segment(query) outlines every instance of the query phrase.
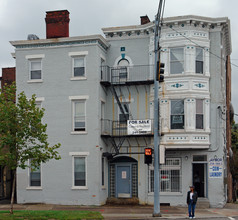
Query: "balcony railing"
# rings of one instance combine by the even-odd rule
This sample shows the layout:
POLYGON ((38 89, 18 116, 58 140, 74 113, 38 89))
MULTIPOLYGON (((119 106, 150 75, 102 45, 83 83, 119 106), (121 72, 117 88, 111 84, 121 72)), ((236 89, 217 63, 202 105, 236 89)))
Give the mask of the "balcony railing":
POLYGON ((128 126, 126 121, 115 121, 105 119, 101 120, 101 135, 104 136, 112 136, 116 137, 125 136, 152 136, 154 133, 153 119, 141 120, 132 120, 137 122, 141 121, 144 122, 142 121, 150 122, 146 125, 148 126, 144 129, 137 126, 133 126, 128 129, 128 126))
POLYGON ((135 66, 121 67, 117 67, 101 66, 101 83, 105 84, 109 83, 114 84, 138 84, 143 83, 148 84, 152 84, 154 79, 154 65, 133 65, 135 66))

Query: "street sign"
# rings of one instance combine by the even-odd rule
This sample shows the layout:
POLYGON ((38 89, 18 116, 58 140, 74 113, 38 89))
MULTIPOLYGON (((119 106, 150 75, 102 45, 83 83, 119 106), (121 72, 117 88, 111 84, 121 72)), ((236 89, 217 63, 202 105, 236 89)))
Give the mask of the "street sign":
POLYGON ((209 178, 222 178, 223 176, 223 159, 221 158, 211 158, 209 161, 209 178))

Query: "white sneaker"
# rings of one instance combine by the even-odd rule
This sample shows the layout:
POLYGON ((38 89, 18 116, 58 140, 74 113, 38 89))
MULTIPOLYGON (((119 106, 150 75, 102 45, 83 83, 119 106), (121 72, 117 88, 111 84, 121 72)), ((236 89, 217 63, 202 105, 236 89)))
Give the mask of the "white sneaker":
POLYGON ((189 217, 189 219, 192 219, 192 217, 189 217))
POLYGON ((197 218, 195 217, 194 215, 193 219, 197 218))

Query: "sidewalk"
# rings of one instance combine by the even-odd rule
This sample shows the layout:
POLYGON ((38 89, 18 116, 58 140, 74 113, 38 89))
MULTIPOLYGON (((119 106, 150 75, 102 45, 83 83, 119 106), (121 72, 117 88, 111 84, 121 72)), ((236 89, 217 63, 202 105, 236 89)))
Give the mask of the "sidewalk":
MULTIPOLYGON (((187 207, 181 207, 161 206, 161 211, 162 217, 156 218, 152 217, 153 211, 153 206, 110 206, 106 205, 97 207, 98 206, 70 206, 62 205, 40 204, 14 204, 14 210, 85 210, 96 211, 101 212, 105 220, 114 219, 146 219, 188 219, 187 212, 187 207)), ((222 209, 218 208, 196 209, 196 219, 207 219, 218 218, 231 217, 228 219, 238 219, 238 204, 234 204, 229 203, 222 209)), ((9 210, 10 204, 0 204, 0 210, 9 210)))

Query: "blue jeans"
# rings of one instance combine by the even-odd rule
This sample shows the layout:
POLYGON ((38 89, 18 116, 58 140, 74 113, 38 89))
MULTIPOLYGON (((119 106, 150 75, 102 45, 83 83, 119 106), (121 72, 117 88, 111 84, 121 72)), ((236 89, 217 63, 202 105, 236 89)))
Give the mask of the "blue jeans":
POLYGON ((196 204, 192 202, 194 201, 192 200, 190 200, 188 206, 189 217, 194 217, 196 204))

